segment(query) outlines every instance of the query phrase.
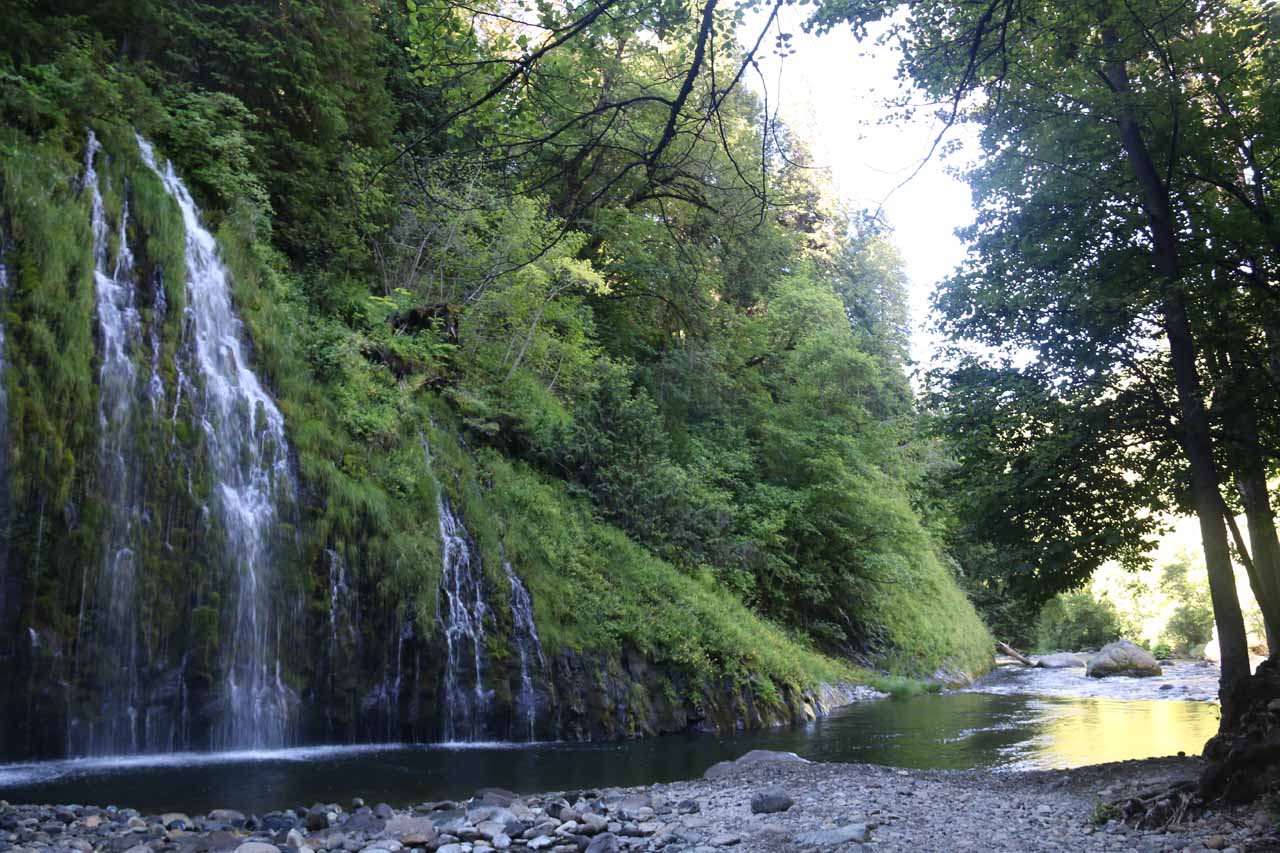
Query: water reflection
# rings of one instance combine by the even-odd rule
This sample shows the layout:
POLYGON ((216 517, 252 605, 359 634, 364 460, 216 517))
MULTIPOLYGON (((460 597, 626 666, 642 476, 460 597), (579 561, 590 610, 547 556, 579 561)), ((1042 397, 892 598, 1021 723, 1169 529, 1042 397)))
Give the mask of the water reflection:
POLYGON ((1206 741, 1216 733, 1220 714, 1218 706, 1199 702, 1112 700, 1101 699, 1079 700, 1056 700, 1041 701, 1041 732, 1030 745, 1029 755, 1019 757, 1013 764, 1020 767, 1071 767, 1124 759, 1134 759, 1170 755, 1180 750, 1192 754, 1198 754, 1206 741))
POLYGON ((755 749, 791 750, 813 760, 863 762, 924 769, 1068 767, 1115 760, 1198 751, 1217 727, 1218 707, 1203 702, 1060 698, 998 693, 960 692, 859 704, 810 725, 730 737, 684 735, 613 744, 493 744, 344 747, 210 755, 150 756, 116 760, 50 762, 0 767, 0 796, 14 801, 116 803, 151 811, 175 809, 202 812, 218 806, 257 812, 324 801, 347 802, 353 796, 400 805, 434 799, 463 797, 484 786, 498 786, 524 792, 670 781, 697 777, 712 763, 755 749))

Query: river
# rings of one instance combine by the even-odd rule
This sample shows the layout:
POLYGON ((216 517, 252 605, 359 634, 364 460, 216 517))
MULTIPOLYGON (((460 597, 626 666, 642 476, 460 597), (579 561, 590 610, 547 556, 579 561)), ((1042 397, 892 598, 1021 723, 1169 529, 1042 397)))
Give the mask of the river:
POLYGON ((1009 769, 1064 768, 1124 759, 1197 752, 1218 727, 1218 707, 1212 700, 1218 670, 1194 664, 1176 664, 1160 679, 1085 679, 1082 670, 1028 670, 1002 666, 967 690, 858 703, 810 724, 734 736, 676 735, 620 743, 446 744, 331 746, 199 754, 187 753, 0 765, 0 796, 13 802, 116 803, 147 811, 180 810, 200 813, 222 806, 255 813, 318 802, 347 803, 353 796, 399 805, 466 796, 483 787, 502 787, 524 792, 635 785, 695 778, 713 763, 755 749, 789 750, 818 761, 864 762, 920 769, 1009 769))

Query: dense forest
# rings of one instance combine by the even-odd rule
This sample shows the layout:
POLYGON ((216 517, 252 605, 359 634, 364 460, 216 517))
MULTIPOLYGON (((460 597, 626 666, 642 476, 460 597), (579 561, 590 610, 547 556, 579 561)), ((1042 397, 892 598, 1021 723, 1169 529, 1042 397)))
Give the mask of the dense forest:
POLYGON ((957 581, 963 521, 944 492, 954 467, 909 385, 903 262, 879 222, 839 208, 799 140, 743 82, 760 51, 787 51, 769 13, 754 44, 735 39, 746 8, 623 0, 527 4, 346 0, 19 2, 0 19, 0 243, 3 253, 4 549, 0 557, 0 668, 6 757, 338 741, 627 736, 692 728, 725 730, 811 716, 832 703, 831 686, 904 677, 958 682, 991 664, 991 638, 957 581))

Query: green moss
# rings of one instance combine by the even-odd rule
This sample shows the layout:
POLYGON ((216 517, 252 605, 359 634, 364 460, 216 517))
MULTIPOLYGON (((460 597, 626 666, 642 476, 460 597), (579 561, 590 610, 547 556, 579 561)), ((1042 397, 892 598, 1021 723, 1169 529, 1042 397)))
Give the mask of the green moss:
POLYGON ((907 698, 924 694, 940 692, 943 686, 939 681, 925 681, 899 675, 877 673, 870 676, 867 683, 872 687, 895 698, 907 698))

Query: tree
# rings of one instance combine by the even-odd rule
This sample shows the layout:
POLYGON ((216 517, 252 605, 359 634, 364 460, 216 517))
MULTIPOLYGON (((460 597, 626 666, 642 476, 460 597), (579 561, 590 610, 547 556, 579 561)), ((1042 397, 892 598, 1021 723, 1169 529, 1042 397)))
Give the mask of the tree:
MULTIPOLYGON (((1145 384, 1153 428, 1137 433, 1149 449, 1158 446, 1151 434, 1166 424, 1181 456, 1187 504, 1199 518, 1223 654, 1222 696, 1227 707, 1231 685, 1248 673, 1244 629, 1235 595, 1223 505, 1220 439, 1215 436, 1206 388, 1205 357, 1222 339, 1210 340, 1204 319, 1221 317, 1208 280, 1195 265, 1197 230, 1210 226, 1191 202, 1204 187, 1192 166, 1212 159, 1206 116, 1227 114, 1220 108, 1205 112, 1201 81, 1216 75, 1265 74, 1258 28, 1270 25, 1264 9, 1245 2, 1196 6, 1179 2, 1072 5, 992 3, 917 3, 894 34, 905 39, 904 67, 922 87, 946 102, 948 122, 962 116, 979 121, 988 162, 969 176, 982 205, 974 233, 979 256, 948 288, 940 303, 952 331, 997 344, 1035 346, 1046 388, 1074 390, 1091 385, 1099 402, 1145 384), (1245 62, 1229 58, 1243 48, 1245 62)), ((829 3, 816 16, 820 27, 844 20, 859 26, 886 13, 886 6, 856 3, 829 3)), ((1267 240, 1250 239, 1242 229, 1214 228, 1209 246, 1243 239, 1256 250, 1268 250, 1267 240)), ((1260 223, 1266 216, 1229 192, 1225 207, 1260 223)), ((1259 577, 1259 598, 1270 600, 1268 578, 1259 577)), ((1250 156, 1247 141, 1238 156, 1250 156)))

